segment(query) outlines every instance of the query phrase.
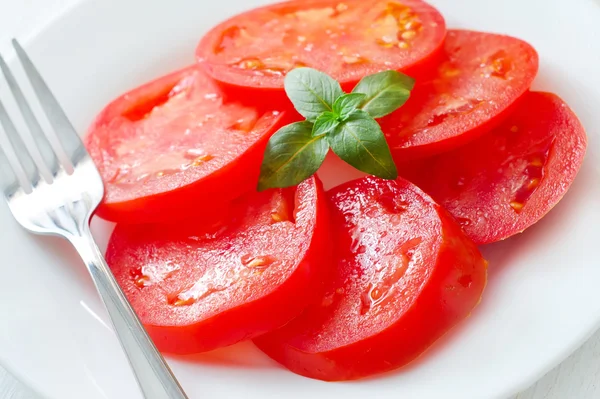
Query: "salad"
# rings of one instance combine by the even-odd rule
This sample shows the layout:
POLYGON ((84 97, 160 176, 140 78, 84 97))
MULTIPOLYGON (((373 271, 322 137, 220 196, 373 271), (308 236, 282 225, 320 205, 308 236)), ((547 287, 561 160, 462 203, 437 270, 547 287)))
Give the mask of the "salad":
POLYGON ((565 195, 583 162, 588 138, 571 108, 556 94, 530 91, 540 63, 535 49, 525 41, 505 35, 447 28, 442 14, 422 0, 293 0, 244 12, 215 26, 201 38, 195 52, 197 62, 122 95, 101 111, 86 135, 86 145, 103 177, 107 194, 97 214, 117 224, 106 253, 108 264, 159 349, 168 354, 194 354, 250 340, 267 355, 296 374, 326 381, 354 380, 402 367, 424 353, 432 344, 471 313, 484 294, 488 264, 477 248, 519 234, 543 218, 565 195), (336 157, 364 176, 325 191, 320 179, 336 157))

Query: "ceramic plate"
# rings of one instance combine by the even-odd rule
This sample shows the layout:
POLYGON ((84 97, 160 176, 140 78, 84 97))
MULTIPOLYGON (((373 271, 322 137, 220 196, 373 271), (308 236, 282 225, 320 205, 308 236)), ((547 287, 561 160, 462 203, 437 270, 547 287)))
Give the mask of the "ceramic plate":
MULTIPOLYGON (((326 383, 297 376, 278 366, 247 343, 200 356, 168 359, 192 399, 209 398, 386 398, 504 398, 528 386, 577 348, 600 324, 600 264, 598 253, 600 238, 600 62, 600 4, 592 0, 514 0, 492 1, 470 0, 432 0, 445 16, 449 26, 508 33, 531 42, 541 54, 541 70, 533 88, 556 92, 569 103, 581 119, 589 134, 589 149, 584 166, 568 195, 543 221, 520 236, 482 249, 490 262, 490 280, 484 298, 472 316, 434 345, 423 357, 401 370, 358 382, 326 383)), ((0 363, 44 396, 55 399, 76 398, 139 398, 134 380, 93 287, 74 251, 61 240, 33 237, 19 228, 3 204, 0 208, 0 315, 0 363)), ((150 79, 193 62, 195 44, 206 30, 227 16, 264 3, 268 0, 181 0, 159 1, 133 0, 85 0, 22 41, 78 129, 83 133, 97 112, 113 97, 150 79)), ((96 220, 93 228, 101 245, 105 245, 111 227, 96 220)), ((0 92, 6 93, 3 81, 0 92)))

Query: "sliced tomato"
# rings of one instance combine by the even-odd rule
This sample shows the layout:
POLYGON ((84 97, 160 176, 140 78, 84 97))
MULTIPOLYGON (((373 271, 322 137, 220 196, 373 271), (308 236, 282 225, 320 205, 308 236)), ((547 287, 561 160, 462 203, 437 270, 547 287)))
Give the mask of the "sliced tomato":
POLYGON ((505 239, 524 230, 537 222, 559 202, 573 181, 582 163, 587 144, 585 131, 576 116, 562 100, 554 94, 535 92, 527 93, 513 114, 491 133, 460 149, 425 160, 400 167, 402 175, 416 183, 451 213, 462 226, 467 235, 478 244, 485 244, 505 239))
POLYGON ((450 216, 417 187, 405 180, 389 181, 370 177, 348 183, 331 192, 332 229, 334 233, 337 264, 321 302, 307 308, 300 317, 278 330, 255 339, 256 345, 268 355, 294 372, 309 377, 329 381, 354 379, 393 369, 408 363, 422 353, 438 338, 471 312, 478 303, 486 281, 486 263, 475 246, 464 234, 450 216))
POLYGON ((212 29, 201 41, 197 49, 197 56, 203 63, 210 76, 223 83, 226 88, 237 94, 245 89, 261 90, 265 93, 283 93, 284 76, 293 68, 307 66, 323 71, 341 82, 343 88, 350 90, 365 75, 391 69, 409 72, 424 68, 441 50, 446 31, 444 19, 436 9, 419 0, 376 0, 372 1, 356 0, 295 0, 252 10, 231 18, 212 29))
POLYGON ((204 226, 194 223, 166 225, 118 225, 110 241, 106 258, 117 280, 159 349, 166 352, 181 354, 203 352, 251 338, 281 326, 296 316, 322 293, 325 268, 328 264, 327 247, 328 224, 326 202, 320 182, 312 178, 294 188, 249 194, 235 201, 226 215, 217 223, 211 226, 204 226))
POLYGON ((192 209, 196 215, 203 209, 210 210, 217 204, 225 203, 256 187, 263 152, 270 137, 283 123, 284 114, 274 110, 264 110, 225 99, 217 87, 196 65, 166 76, 129 92, 107 106, 96 119, 84 141, 105 182, 106 196, 98 212, 100 216, 113 221, 146 222, 186 217, 192 209))
POLYGON ((538 56, 534 48, 526 42, 512 37, 487 33, 461 30, 449 30, 445 44, 445 55, 442 61, 429 77, 418 80, 409 100, 402 108, 381 120, 381 124, 393 154, 398 161, 428 156, 456 148, 486 133, 502 121, 510 112, 513 106, 530 87, 538 71, 538 56))

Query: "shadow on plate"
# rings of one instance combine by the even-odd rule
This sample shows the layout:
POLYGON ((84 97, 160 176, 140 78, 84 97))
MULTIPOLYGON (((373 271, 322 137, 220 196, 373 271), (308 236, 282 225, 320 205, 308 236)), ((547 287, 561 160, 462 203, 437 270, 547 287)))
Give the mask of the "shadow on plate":
POLYGON ((278 367, 278 364, 272 360, 258 349, 251 341, 245 341, 232 346, 218 349, 210 352, 193 355, 183 356, 179 356, 169 355, 168 357, 181 362, 200 364, 222 367, 230 367, 250 369, 261 369, 278 367))
POLYGON ((41 265, 38 267, 55 267, 63 269, 67 274, 75 276, 79 282, 87 288, 93 290, 95 289, 93 283, 81 258, 69 242, 59 237, 37 236, 33 235, 32 238, 38 246, 42 248, 45 252, 49 254, 50 258, 57 260, 51 265, 41 265))
MULTIPOLYGON (((51 236, 44 236, 30 235, 36 244, 49 254, 49 258, 55 260, 54 265, 45 265, 48 267, 58 267, 64 270, 68 274, 74 276, 80 284, 95 292, 95 287, 81 258, 71 244, 66 240, 62 238, 51 236)), ((101 220, 95 220, 92 224, 93 235, 103 253, 107 243, 107 241, 115 225, 101 220)))
POLYGON ((483 246, 481 250, 490 263, 489 276, 491 280, 512 263, 512 260, 518 258, 533 245, 537 242, 551 242, 551 238, 561 234, 570 234, 564 230, 575 211, 586 205, 586 197, 593 193, 600 194, 600 173, 594 169, 593 160, 590 156, 585 162, 577 178, 563 200, 540 221, 522 233, 505 241, 483 246))

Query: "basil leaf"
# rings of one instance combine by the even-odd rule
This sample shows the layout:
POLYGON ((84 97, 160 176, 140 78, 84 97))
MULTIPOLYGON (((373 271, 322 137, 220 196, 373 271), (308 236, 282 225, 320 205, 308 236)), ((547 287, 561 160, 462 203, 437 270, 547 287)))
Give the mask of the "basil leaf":
POLYGON ((315 121, 312 133, 313 136, 317 136, 321 135, 326 134, 332 130, 339 125, 340 121, 338 117, 335 113, 331 112, 324 112, 315 121))
POLYGON ((288 73, 284 81, 284 87, 287 95, 293 104, 296 110, 309 121, 314 122, 320 114, 327 111, 332 112, 335 100, 344 94, 338 82, 326 74, 311 68, 296 68, 288 73))
POLYGON ((338 115, 343 120, 344 120, 361 105, 366 98, 366 94, 360 93, 352 93, 350 94, 345 94, 341 96, 337 99, 333 105, 333 113, 338 115))
POLYGON ((365 99, 360 108, 367 112, 374 118, 379 118, 387 115, 401 107, 407 101, 410 96, 410 92, 414 87, 415 80, 410 77, 399 72, 390 70, 367 76, 362 79, 354 89, 352 93, 362 93, 366 95, 365 99))
POLYGON ((298 122, 283 127, 271 137, 265 151, 258 186, 258 191, 263 191, 269 188, 282 188, 296 185, 314 174, 322 164, 329 149, 328 143, 324 136, 312 137, 313 124, 308 122, 298 122))
POLYGON ((343 160, 357 169, 364 172, 386 179, 396 179, 398 175, 396 167, 384 135, 378 123, 366 112, 361 110, 357 110, 349 116, 347 120, 341 123, 332 131, 327 136, 330 145, 333 151, 343 160))

